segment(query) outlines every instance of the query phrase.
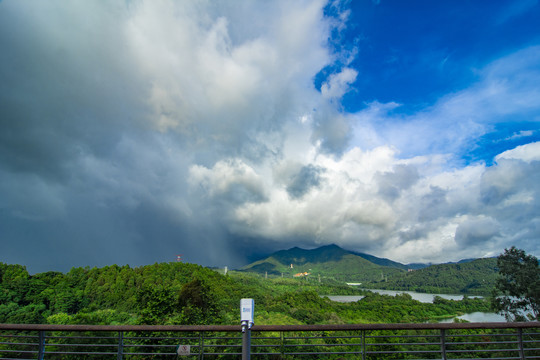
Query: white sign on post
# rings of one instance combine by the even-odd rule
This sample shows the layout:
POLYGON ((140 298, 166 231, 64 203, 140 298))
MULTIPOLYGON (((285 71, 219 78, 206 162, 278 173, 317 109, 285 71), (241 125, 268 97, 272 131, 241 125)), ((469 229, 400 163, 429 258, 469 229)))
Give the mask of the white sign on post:
POLYGON ((241 299, 241 305, 240 303, 241 311, 241 321, 244 322, 244 321, 249 323, 252 324, 254 323, 254 300, 252 299, 241 299))
POLYGON ((190 355, 190 345, 179 345, 177 348, 177 354, 180 356, 190 355))

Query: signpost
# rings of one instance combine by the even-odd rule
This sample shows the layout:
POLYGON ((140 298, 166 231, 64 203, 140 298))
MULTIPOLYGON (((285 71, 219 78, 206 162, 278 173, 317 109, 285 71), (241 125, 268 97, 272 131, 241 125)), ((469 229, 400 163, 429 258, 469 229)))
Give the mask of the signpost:
POLYGON ((177 353, 179 356, 183 356, 190 355, 190 345, 179 345, 177 348, 177 353))
POLYGON ((242 331, 243 334, 242 339, 242 360, 250 360, 251 334, 251 328, 254 323, 254 299, 241 299, 240 306, 241 319, 242 331))

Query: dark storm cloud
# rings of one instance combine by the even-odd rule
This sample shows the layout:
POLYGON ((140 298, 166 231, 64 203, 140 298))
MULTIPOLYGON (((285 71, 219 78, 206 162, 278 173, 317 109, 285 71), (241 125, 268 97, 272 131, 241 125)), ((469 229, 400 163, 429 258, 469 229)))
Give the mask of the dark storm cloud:
MULTIPOLYGON (((0 261, 27 263, 24 259, 32 259, 31 269, 55 268, 65 270, 73 264, 137 263, 166 260, 182 247, 187 258, 203 263, 228 262, 230 237, 219 218, 209 219, 205 201, 188 194, 187 176, 192 163, 214 164, 226 154, 245 154, 247 158, 260 159, 275 152, 280 142, 279 123, 287 118, 297 99, 307 100, 315 94, 303 95, 305 82, 329 57, 317 37, 324 37, 326 29, 320 27, 322 4, 290 7, 288 22, 280 17, 279 4, 266 7, 263 12, 259 6, 245 7, 248 13, 262 13, 268 21, 260 20, 253 30, 252 22, 238 23, 234 7, 210 8, 165 2, 158 4, 143 1, 69 4, 58 2, 2 1, 0 5, 0 151, 0 221, 3 239, 0 261), (288 67, 310 53, 312 62, 286 76, 271 75, 288 67), (283 24, 298 35, 297 40, 279 33, 283 24), (259 37, 273 27, 277 35, 270 41, 259 37), (276 141, 263 141, 264 134, 274 135, 276 141), (228 35, 227 11, 232 22, 230 26, 232 37, 228 35), (276 81, 264 80, 270 75, 276 81)), ((220 200, 232 204, 265 199, 263 190, 232 182, 220 200)))
POLYGON ((426 226, 421 223, 420 223, 415 226, 414 227, 403 230, 398 233, 401 243, 404 243, 418 239, 425 238, 431 229, 427 229, 426 226))
POLYGON ((408 165, 398 165, 393 168, 393 171, 389 172, 378 173, 376 176, 376 181, 378 185, 379 189, 378 191, 380 195, 391 201, 400 196, 401 191, 409 188, 419 180, 419 174, 416 167, 408 165))
POLYGON ((497 222, 490 218, 480 218, 468 220, 458 226, 455 236, 455 240, 459 245, 464 247, 481 246, 485 243, 493 240, 494 237, 500 236, 500 226, 497 222))
POLYGON ((320 176, 324 169, 315 166, 311 165, 303 166, 297 174, 295 174, 286 188, 288 193, 292 198, 296 199, 300 198, 310 191, 314 187, 318 187, 321 181, 320 176))
POLYGON ((445 210, 448 206, 447 195, 447 191, 439 187, 431 186, 430 188, 430 192, 422 197, 421 202, 422 210, 420 211, 419 218, 420 221, 427 221, 436 219, 444 214, 445 210))
POLYGON ((0 14, 0 42, 5 50, 0 57, 0 76, 2 83, 0 90, 0 105, 2 109, 0 140, 1 165, 17 172, 29 172, 52 178, 66 176, 71 170, 70 165, 83 151, 106 156, 117 141, 126 121, 136 121, 141 110, 139 103, 141 93, 137 94, 135 80, 129 74, 132 65, 122 45, 124 39, 114 30, 114 20, 105 13, 89 14, 90 18, 103 15, 99 28, 89 30, 90 24, 76 20, 78 10, 72 6, 63 7, 59 4, 36 4, 3 2, 0 14), (22 6, 25 16, 18 12, 17 6, 22 6))

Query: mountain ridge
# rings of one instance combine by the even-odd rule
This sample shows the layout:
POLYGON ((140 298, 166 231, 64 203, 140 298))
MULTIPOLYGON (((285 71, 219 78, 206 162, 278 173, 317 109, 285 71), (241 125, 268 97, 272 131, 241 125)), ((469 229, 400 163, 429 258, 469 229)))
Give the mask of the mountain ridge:
POLYGON ((348 251, 335 244, 331 244, 312 249, 304 249, 297 247, 277 251, 264 258, 243 267, 239 270, 269 275, 284 276, 293 276, 301 274, 316 274, 320 276, 329 277, 343 281, 374 281, 381 278, 381 273, 387 276, 407 271, 407 266, 388 259, 380 258, 370 255, 348 251))
MULTIPOLYGON (((413 268, 416 269, 430 266, 431 265, 436 265, 432 263, 413 263, 405 264, 386 258, 379 257, 365 253, 347 250, 335 244, 325 245, 311 249, 305 249, 297 246, 287 249, 278 250, 270 254, 264 256, 241 268, 244 268, 250 265, 272 257, 280 256, 284 254, 292 253, 296 254, 300 253, 307 254, 316 254, 328 250, 335 252, 340 251, 349 254, 353 254, 361 257, 369 261, 378 265, 389 266, 400 268, 406 270, 413 268)), ((467 259, 471 261, 475 259, 467 259)), ((463 262, 467 260, 459 260, 463 262)))
POLYGON ((287 249, 278 250, 270 254, 263 256, 249 264, 242 267, 243 268, 249 265, 274 256, 277 254, 285 253, 293 251, 297 252, 300 251, 308 253, 316 251, 317 252, 328 249, 339 249, 347 253, 356 255, 378 265, 391 266, 407 270, 411 269, 415 270, 435 265, 454 264, 460 264, 469 262, 479 259, 477 258, 473 258, 461 259, 457 261, 453 261, 441 263, 424 263, 418 262, 406 263, 402 263, 387 258, 379 257, 370 254, 348 250, 345 249, 336 244, 329 244, 327 245, 323 245, 319 247, 311 249, 305 249, 297 246, 287 249))
POLYGON ((494 283, 497 271, 495 258, 483 259, 468 259, 440 264, 404 264, 388 259, 346 250, 335 244, 331 244, 312 249, 304 249, 297 247, 277 251, 262 259, 242 267, 239 271, 254 272, 263 275, 292 277, 317 276, 319 280, 326 278, 346 282, 360 282, 368 288, 377 288, 393 290, 408 290, 424 292, 435 292, 439 290, 468 294, 487 293, 494 283))

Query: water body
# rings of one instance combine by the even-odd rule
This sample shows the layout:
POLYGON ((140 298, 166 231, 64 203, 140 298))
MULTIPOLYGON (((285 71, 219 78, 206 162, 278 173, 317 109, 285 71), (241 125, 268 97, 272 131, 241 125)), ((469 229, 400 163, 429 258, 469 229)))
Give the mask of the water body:
MULTIPOLYGON (((445 299, 450 300, 462 300, 464 297, 464 295, 437 294, 425 293, 421 293, 410 291, 395 291, 389 290, 367 289, 363 289, 384 295, 396 296, 396 295, 405 293, 410 295, 413 299, 425 303, 433 303, 435 296, 438 296, 445 299)), ((362 299, 364 297, 355 295, 351 296, 339 296, 329 295, 327 296, 331 301, 344 302, 354 302, 362 299)), ((469 298, 481 298, 481 296, 469 296, 469 298)))
POLYGON ((331 301, 348 303, 349 302, 355 302, 360 300, 364 298, 366 296, 359 296, 353 295, 355 296, 347 295, 326 295, 322 297, 328 297, 331 301))
MULTIPOLYGON (((393 296, 405 293, 409 294, 415 300, 426 303, 433 303, 435 296, 450 300, 463 300, 464 295, 439 294, 425 293, 420 293, 409 291, 394 291, 388 290, 364 289, 381 294, 393 296)), ((506 322, 504 316, 495 313, 481 312, 474 312, 453 318, 445 319, 439 322, 444 323, 453 323, 455 318, 471 322, 506 322)), ((364 298, 364 296, 352 295, 326 295, 330 300, 338 302, 355 302, 364 298)), ((481 296, 468 296, 471 298, 475 297, 477 298, 481 298, 481 296)))
MULTIPOLYGON (((425 303, 433 303, 435 296, 437 296, 449 300, 463 300, 464 296, 465 295, 459 294, 454 295, 450 294, 442 294, 424 293, 420 293, 412 291, 398 291, 386 290, 368 289, 364 289, 366 290, 378 293, 384 295, 396 296, 396 295, 405 293, 410 295, 413 299, 425 303)), ((483 298, 480 296, 469 296, 469 298, 483 298)))
POLYGON ((473 313, 465 314, 461 316, 454 318, 446 319, 439 322, 444 323, 452 323, 456 318, 461 320, 465 320, 469 322, 507 322, 504 316, 495 313, 479 312, 475 312, 473 313))

